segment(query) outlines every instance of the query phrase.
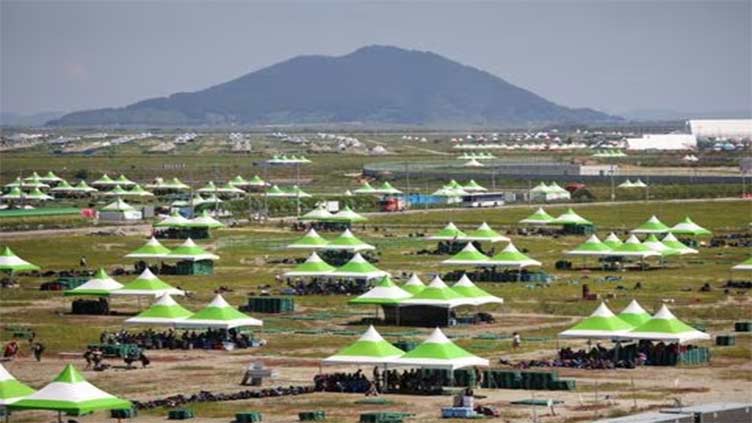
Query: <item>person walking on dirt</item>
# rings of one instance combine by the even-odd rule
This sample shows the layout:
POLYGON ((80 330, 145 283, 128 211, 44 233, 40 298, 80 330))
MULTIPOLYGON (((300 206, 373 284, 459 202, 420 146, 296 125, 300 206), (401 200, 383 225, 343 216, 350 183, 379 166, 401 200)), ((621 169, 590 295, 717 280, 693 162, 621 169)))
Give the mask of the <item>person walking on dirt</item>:
POLYGON ((40 342, 34 342, 31 348, 33 355, 37 362, 41 362, 43 351, 44 353, 45 349, 44 345, 40 342))

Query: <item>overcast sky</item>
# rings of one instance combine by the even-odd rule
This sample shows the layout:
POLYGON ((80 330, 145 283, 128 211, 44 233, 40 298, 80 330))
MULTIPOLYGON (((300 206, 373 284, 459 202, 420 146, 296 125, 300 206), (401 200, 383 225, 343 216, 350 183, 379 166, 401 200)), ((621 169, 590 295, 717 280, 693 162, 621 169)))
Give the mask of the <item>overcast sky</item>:
POLYGON ((661 108, 685 112, 748 111, 752 108, 752 6, 752 1, 630 1, 588 0, 470 2, 466 1, 419 2, 309 1, 238 2, 160 1, 1 1, 1 107, 4 112, 72 111, 81 109, 122 106, 146 98, 202 89, 300 54, 342 55, 365 45, 380 44, 430 51, 489 72, 566 106, 584 106, 612 112, 661 108))

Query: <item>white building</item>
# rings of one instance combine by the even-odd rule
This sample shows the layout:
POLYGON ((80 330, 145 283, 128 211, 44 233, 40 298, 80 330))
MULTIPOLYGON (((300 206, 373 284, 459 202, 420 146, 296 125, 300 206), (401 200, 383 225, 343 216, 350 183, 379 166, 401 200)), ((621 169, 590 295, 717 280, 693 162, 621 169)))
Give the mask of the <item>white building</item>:
POLYGON ((752 119, 704 119, 702 120, 689 120, 688 124, 693 135, 698 138, 712 138, 743 139, 752 139, 752 119))
POLYGON ((642 138, 626 138, 626 146, 628 150, 689 150, 697 148, 697 140, 694 134, 643 134, 642 138))

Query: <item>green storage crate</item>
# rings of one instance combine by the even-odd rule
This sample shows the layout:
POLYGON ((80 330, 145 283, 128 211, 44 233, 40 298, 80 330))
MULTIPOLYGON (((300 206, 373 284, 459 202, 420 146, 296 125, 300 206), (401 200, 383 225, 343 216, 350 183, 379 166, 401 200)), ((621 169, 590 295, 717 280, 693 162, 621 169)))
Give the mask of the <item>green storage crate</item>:
POLYGON ((320 410, 301 412, 298 415, 300 421, 322 421, 326 420, 326 416, 325 411, 320 410))
POLYGON ((176 263, 176 275, 213 275, 213 261, 209 260, 205 260, 193 261, 186 260, 184 261, 180 261, 176 263))
POLYGON ((135 418, 138 414, 136 408, 127 408, 125 409, 114 409, 110 410, 110 415, 112 419, 124 419, 135 418))
POLYGON ((295 311, 294 297, 280 297, 252 296, 254 297, 249 297, 246 309, 248 312, 263 313, 291 313, 295 311))
POLYGON ((368 413, 361 413, 359 421, 361 423, 402 423, 409 414, 400 412, 370 412, 368 413))
POLYGON ((168 420, 182 420, 191 419, 195 417, 193 410, 189 409, 177 409, 168 411, 168 420))
POLYGON ((736 322, 735 325, 735 331, 738 332, 748 332, 752 331, 752 322, 748 321, 743 321, 745 322, 736 322))
POLYGON ((735 339, 736 341, 736 339, 735 335, 720 335, 716 336, 716 345, 719 346, 732 346, 736 344, 735 339))
POLYGON ((246 423, 261 422, 263 418, 262 413, 254 411, 238 413, 235 416, 235 423, 246 423))

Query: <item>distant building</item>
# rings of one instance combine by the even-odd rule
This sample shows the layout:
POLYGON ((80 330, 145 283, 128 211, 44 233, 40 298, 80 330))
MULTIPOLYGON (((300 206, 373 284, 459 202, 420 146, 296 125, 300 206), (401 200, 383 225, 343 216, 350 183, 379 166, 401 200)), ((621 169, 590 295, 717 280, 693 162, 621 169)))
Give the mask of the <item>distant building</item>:
POLYGON ((692 134, 643 134, 642 138, 626 138, 626 146, 628 150, 689 150, 697 148, 697 138, 692 134))
POLYGON ((693 135, 698 138, 716 138, 741 139, 752 139, 752 119, 708 119, 706 120, 689 120, 688 124, 693 135))

